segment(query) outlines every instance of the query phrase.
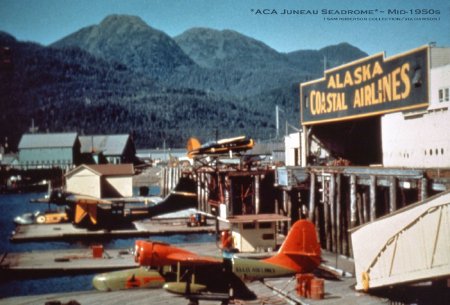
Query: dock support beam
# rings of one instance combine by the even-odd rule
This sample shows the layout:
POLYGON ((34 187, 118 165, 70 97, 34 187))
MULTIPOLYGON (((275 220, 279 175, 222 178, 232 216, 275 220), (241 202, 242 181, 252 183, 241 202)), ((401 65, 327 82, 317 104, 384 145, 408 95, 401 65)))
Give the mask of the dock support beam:
POLYGON ((330 218, 330 224, 331 228, 330 232, 331 236, 331 247, 330 249, 335 253, 337 249, 336 244, 337 244, 336 233, 337 228, 336 227, 336 212, 335 214, 336 208, 335 201, 336 193, 335 195, 336 185, 336 178, 335 174, 331 174, 329 183, 330 185, 329 196, 330 218))
POLYGON ((351 228, 355 227, 357 223, 357 207, 356 188, 356 176, 351 174, 350 179, 350 224, 351 228))
POLYGON ((391 177, 390 177, 389 196, 389 212, 391 213, 397 210, 397 179, 393 176, 391 177))
POLYGON ((258 175, 256 175, 254 179, 255 187, 255 213, 258 214, 259 214, 260 210, 260 176, 258 175))
POLYGON ((376 218, 376 176, 372 175, 371 177, 370 175, 370 221, 374 221, 376 218))
POLYGON ((315 208, 315 174, 316 173, 312 172, 310 174, 310 185, 309 204, 309 219, 313 222, 314 222, 315 208))
POLYGON ((422 201, 425 200, 428 196, 428 187, 427 178, 424 177, 419 180, 420 186, 420 199, 418 200, 422 201))
POLYGON ((337 241, 336 248, 337 253, 341 253, 343 252, 342 245, 342 236, 341 231, 342 233, 341 214, 341 174, 337 174, 336 179, 336 223, 337 237, 336 235, 337 241))

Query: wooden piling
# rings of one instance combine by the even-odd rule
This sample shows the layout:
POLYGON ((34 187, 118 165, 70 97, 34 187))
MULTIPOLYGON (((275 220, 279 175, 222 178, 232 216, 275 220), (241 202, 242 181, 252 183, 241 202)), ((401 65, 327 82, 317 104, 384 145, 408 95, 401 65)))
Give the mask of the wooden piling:
POLYGON ((423 177, 419 180, 420 188, 420 199, 421 201, 425 200, 428 196, 428 185, 427 178, 423 177))
POLYGON ((351 175, 350 178, 350 224, 351 228, 355 227, 357 223, 357 205, 356 186, 356 175, 351 175))
POLYGON ((287 216, 290 217, 292 216, 291 209, 291 201, 289 199, 289 195, 287 191, 285 190, 283 190, 283 208, 287 216))
POLYGON ((397 210, 397 179, 393 176, 390 177, 389 196, 389 212, 391 213, 397 210))
POLYGON ((255 202, 255 213, 258 214, 259 214, 260 210, 260 175, 256 175, 254 178, 254 184, 255 202))
POLYGON ((329 184, 329 180, 328 182, 323 174, 322 177, 322 190, 324 194, 323 198, 324 198, 323 206, 324 212, 324 229, 326 244, 326 248, 327 250, 331 250, 331 242, 330 221, 330 205, 329 184))
POLYGON ((342 244, 342 235, 341 233, 343 228, 343 224, 341 221, 342 217, 341 208, 341 174, 337 174, 336 177, 336 228, 337 252, 342 254, 343 253, 342 244))
POLYGON ((167 196, 170 192, 177 184, 181 175, 181 169, 178 167, 165 167, 161 170, 160 191, 160 195, 163 197, 167 196))
POLYGON ((336 236, 336 215, 335 210, 336 212, 335 199, 336 196, 335 191, 336 189, 335 174, 331 174, 329 182, 329 197, 330 219, 330 230, 329 234, 331 235, 330 239, 331 243, 331 250, 334 252, 338 251, 337 250, 336 243, 337 245, 336 236))
POLYGON ((367 191, 365 190, 362 194, 362 203, 363 211, 364 223, 366 223, 370 221, 370 200, 369 202, 367 191))
POLYGON ((374 221, 376 218, 376 176, 372 175, 370 177, 370 221, 374 221))
POLYGON ((309 198, 309 218, 313 223, 315 220, 315 211, 316 207, 315 202, 315 174, 314 172, 310 172, 310 188, 309 193, 310 191, 309 198))
POLYGON ((358 220, 358 224, 361 225, 367 222, 364 216, 364 209, 365 211, 364 204, 364 200, 363 198, 364 192, 360 193, 357 193, 357 202, 358 220))
MULTIPOLYGON (((227 215, 234 215, 234 209, 230 198, 232 197, 231 194, 230 179, 228 175, 225 175, 224 179, 225 181, 225 185, 224 192, 225 202, 224 202, 227 208, 227 215)), ((225 216, 224 214, 223 216, 225 216)))

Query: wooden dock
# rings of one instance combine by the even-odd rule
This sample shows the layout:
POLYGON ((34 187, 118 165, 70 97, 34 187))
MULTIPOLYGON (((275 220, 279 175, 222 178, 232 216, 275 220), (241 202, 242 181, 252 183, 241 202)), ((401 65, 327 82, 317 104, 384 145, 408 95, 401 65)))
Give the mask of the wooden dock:
MULTIPOLYGON (((45 225, 41 224, 31 225, 18 225, 9 239, 14 242, 49 241, 64 240, 64 241, 81 239, 86 240, 98 240, 116 238, 150 237, 156 235, 186 234, 201 233, 215 233, 216 229, 214 221, 208 221, 207 226, 198 226, 188 227, 186 223, 186 219, 177 219, 179 220, 161 221, 149 220, 134 222, 134 228, 117 230, 99 230, 95 231, 74 227, 71 223, 45 225)), ((221 222, 219 226, 220 230, 228 228, 228 224, 221 222)))
MULTIPOLYGON (((350 304, 378 305, 390 303, 385 299, 376 297, 361 293, 354 292, 350 287, 353 283, 350 278, 340 282, 325 281, 325 298, 321 300, 315 300, 297 297, 295 290, 295 280, 289 279, 266 280, 267 286, 260 282, 254 282, 248 283, 248 287, 259 297, 255 300, 249 301, 235 300, 233 304, 246 304, 250 305, 263 304, 272 304, 279 305, 290 304, 333 305, 350 304), (271 286, 283 291, 293 299, 289 299, 268 287, 271 286)), ((150 304, 155 305, 169 304, 176 305, 187 305, 189 301, 184 298, 169 293, 162 289, 135 289, 137 290, 118 291, 112 292, 86 291, 52 294, 28 296, 12 297, 0 299, 0 305, 43 305, 49 302, 54 302, 58 301, 62 304, 66 304, 73 300, 80 304, 99 305, 109 304, 110 305, 146 305, 150 304)), ((200 301, 200 305, 219 305, 220 301, 200 301)))
MULTIPOLYGON (((356 282, 355 278, 346 276, 339 280, 325 279, 325 295, 323 300, 315 300, 299 297, 296 292, 296 281, 294 277, 267 279, 263 282, 257 281, 247 283, 248 287, 259 297, 252 301, 245 301, 235 300, 234 304, 319 304, 329 305, 340 304, 386 304, 388 300, 356 292, 353 288, 356 282)), ((151 304, 155 305, 166 304, 189 304, 186 299, 169 293, 162 289, 137 289, 112 292, 99 292, 94 290, 40 295, 11 297, 0 299, 0 305, 38 304, 42 305, 48 302, 54 302, 58 301, 65 304, 73 300, 81 304, 101 304, 120 305, 125 304, 136 305, 151 304)), ((23 268, 37 268, 53 263, 53 259, 76 255, 83 256, 85 258, 72 258, 67 262, 61 262, 58 266, 70 263, 84 268, 95 265, 99 268, 102 266, 106 268, 112 264, 124 266, 133 264, 131 255, 125 254, 119 250, 105 250, 105 258, 101 259, 87 258, 90 254, 88 249, 71 251, 65 250, 47 252, 32 252, 28 254, 24 254, 18 262, 23 268)), ((214 243, 202 243, 200 244, 187 244, 181 245, 189 250, 198 252, 207 255, 217 255, 219 251, 214 243)), ((337 257, 331 253, 325 252, 323 257, 326 263, 334 267, 335 261, 340 266, 352 268, 352 262, 343 262, 347 259, 341 256, 337 257)), ((221 304, 217 301, 200 301, 201 305, 216 304, 221 304)), ((63 267, 68 271, 70 265, 63 267)), ((346 275, 352 270, 346 270, 346 275)))
MULTIPOLYGON (((94 250, 90 248, 83 248, 81 249, 66 249, 41 251, 33 251, 14 253, 4 253, 0 258, 0 274, 9 278, 33 278, 45 276, 53 276, 75 274, 90 274, 137 267, 132 254, 128 249, 103 249, 101 257, 95 257, 94 250)), ((220 255, 220 252, 214 243, 188 243, 179 246, 193 251, 208 255, 220 255)))
POLYGON ((4 253, 1 258, 0 265, 0 274, 3 274, 1 278, 33 278, 45 276, 52 276, 82 274, 97 273, 109 271, 136 267, 137 265, 134 261, 134 257, 128 250, 110 249, 104 250, 102 257, 94 257, 92 248, 84 249, 72 249, 39 251, 35 251, 16 253, 4 253))

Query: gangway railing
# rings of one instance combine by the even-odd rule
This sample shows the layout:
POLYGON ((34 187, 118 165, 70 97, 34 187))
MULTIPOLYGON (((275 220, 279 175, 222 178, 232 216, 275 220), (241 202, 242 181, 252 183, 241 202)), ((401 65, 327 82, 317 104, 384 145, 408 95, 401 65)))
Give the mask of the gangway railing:
POLYGON ((381 218, 377 220, 352 230, 351 234, 357 282, 356 289, 361 290, 367 290, 380 287, 442 279, 450 277, 450 192, 445 192, 381 218))

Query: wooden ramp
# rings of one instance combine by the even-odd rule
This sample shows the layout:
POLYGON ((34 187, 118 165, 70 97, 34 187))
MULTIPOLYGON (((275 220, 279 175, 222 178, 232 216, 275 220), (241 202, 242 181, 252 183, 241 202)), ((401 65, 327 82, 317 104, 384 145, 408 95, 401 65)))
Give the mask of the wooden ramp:
POLYGON ((407 207, 387 216, 355 229, 351 234, 358 290, 366 290, 374 288, 403 284, 450 278, 450 192, 444 192, 426 200, 407 207))

